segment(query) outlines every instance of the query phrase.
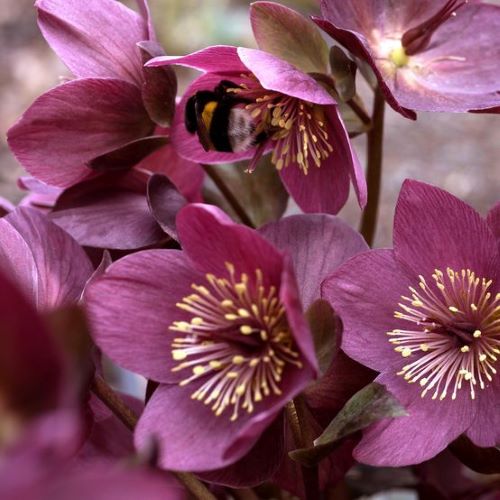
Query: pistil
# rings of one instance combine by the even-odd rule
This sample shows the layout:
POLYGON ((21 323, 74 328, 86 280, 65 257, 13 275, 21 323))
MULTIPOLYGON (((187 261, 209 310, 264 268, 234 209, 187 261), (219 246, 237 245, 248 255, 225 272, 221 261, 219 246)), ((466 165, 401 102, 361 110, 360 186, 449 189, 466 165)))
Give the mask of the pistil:
POLYGON ((417 26, 405 32, 402 38, 402 45, 407 56, 413 55, 426 49, 430 42, 432 36, 436 29, 451 17, 455 15, 457 10, 468 2, 468 0, 448 0, 439 11, 428 19, 417 26))

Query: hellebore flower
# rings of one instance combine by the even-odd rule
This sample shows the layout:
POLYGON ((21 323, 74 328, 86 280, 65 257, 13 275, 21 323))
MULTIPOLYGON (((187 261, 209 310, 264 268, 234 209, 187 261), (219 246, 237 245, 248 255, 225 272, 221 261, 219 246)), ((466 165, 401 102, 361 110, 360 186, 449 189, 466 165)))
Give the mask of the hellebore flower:
POLYGON ((396 3, 389 0, 322 0, 321 5, 322 18, 315 18, 316 23, 337 41, 346 47, 352 54, 370 65, 389 104, 405 117, 416 119, 415 111, 467 112, 473 110, 483 110, 500 105, 500 79, 497 71, 500 61, 500 48, 497 42, 500 28, 500 6, 481 2, 462 0, 441 0, 416 2, 411 0, 402 0, 396 3))
POLYGON ((258 2, 252 6, 252 26, 260 50, 225 46, 212 46, 183 57, 160 56, 148 61, 147 68, 176 64, 201 70, 205 73, 195 80, 187 90, 181 102, 172 127, 172 142, 181 155, 193 161, 208 163, 221 163, 251 158, 249 170, 253 170, 262 153, 272 150, 272 160, 290 194, 304 211, 337 213, 347 200, 351 179, 362 207, 366 201, 366 187, 361 167, 352 148, 335 99, 314 77, 314 73, 326 73, 327 63, 320 57, 324 42, 312 23, 291 9, 269 2, 258 2), (303 43, 294 45, 294 50, 272 50, 279 44, 280 32, 301 33, 304 38, 303 43), (257 14, 257 7, 270 12, 277 31, 275 45, 262 16, 257 14))
POLYGON ((9 145, 22 166, 36 179, 52 186, 74 189, 65 199, 62 208, 57 205, 58 222, 84 245, 124 249, 144 247, 157 242, 161 232, 157 226, 155 239, 148 231, 133 230, 138 226, 154 226, 154 217, 144 220, 149 211, 146 195, 148 177, 153 173, 165 174, 180 192, 190 201, 200 201, 203 173, 200 166, 179 158, 169 141, 169 125, 175 111, 176 77, 170 68, 143 68, 144 61, 164 52, 156 41, 145 1, 138 1, 142 13, 134 12, 115 0, 91 0, 87 2, 55 0, 40 0, 36 3, 40 28, 45 38, 76 78, 51 89, 37 99, 8 133, 9 145), (129 219, 135 217, 135 224, 128 224, 130 237, 125 243, 101 234, 101 241, 95 235, 113 230, 117 221, 128 214, 129 219), (94 207, 85 200, 75 199, 75 191, 83 190, 87 195, 91 187, 102 203, 94 207), (87 223, 85 217, 75 221, 75 212, 81 205, 68 205, 68 196, 74 203, 82 201, 86 216, 93 207, 92 216, 87 223), (138 186, 136 170, 142 171, 143 182, 138 186), (108 200, 107 207, 102 206, 103 195, 108 200), (94 236, 85 239, 81 233, 94 236), (92 227, 97 223, 105 228, 92 227))
MULTIPOLYGON (((344 327, 342 347, 350 357, 380 373, 376 380, 387 388, 407 410, 408 416, 384 420, 370 427, 355 450, 354 457, 365 464, 399 466, 418 463, 433 457, 463 433, 479 447, 491 447, 500 443, 500 379, 496 365, 500 351, 500 258, 497 238, 498 227, 494 228, 469 206, 442 190, 416 181, 405 181, 396 208, 394 228, 394 249, 373 250, 353 257, 324 282, 322 293, 341 317, 344 327)), ((487 220, 498 223, 498 218, 493 215, 487 220)))
MULTIPOLYGON (((181 210, 177 218, 177 227, 184 251, 160 250, 143 251, 126 257, 111 265, 102 276, 88 286, 85 297, 98 346, 117 363, 161 383, 147 404, 136 429, 136 445, 141 445, 152 435, 156 435, 161 443, 160 464, 167 469, 197 471, 212 471, 235 463, 250 451, 271 426, 282 425, 282 411, 286 403, 303 390, 316 374, 316 360, 310 332, 304 319, 291 264, 282 254, 255 231, 236 224, 217 208, 203 205, 190 205, 181 210)), ((273 437, 284 434, 273 430, 273 437)))

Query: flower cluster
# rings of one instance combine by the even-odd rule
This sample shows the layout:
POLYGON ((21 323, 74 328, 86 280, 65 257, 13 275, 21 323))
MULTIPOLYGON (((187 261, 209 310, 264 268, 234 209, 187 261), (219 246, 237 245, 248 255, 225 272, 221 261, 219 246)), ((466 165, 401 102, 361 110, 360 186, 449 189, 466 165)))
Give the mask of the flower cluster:
POLYGON ((274 2, 258 1, 250 5, 250 22, 258 49, 217 44, 183 56, 167 55, 158 40, 146 0, 137 0, 135 10, 116 0, 36 0, 40 32, 72 73, 67 80, 40 96, 8 131, 9 148, 30 176, 19 178, 19 187, 28 193, 17 207, 0 199, 0 498, 205 499, 240 497, 234 489, 245 488, 249 497, 322 499, 348 484, 354 498, 398 485, 433 498, 494 498, 494 482, 470 473, 500 474, 500 202, 485 216, 441 188, 413 180, 403 182, 395 210, 392 248, 372 249, 379 194, 385 101, 405 118, 416 119, 416 111, 497 112, 500 108, 500 7, 480 1, 321 0, 321 11, 306 16, 274 2), (346 205, 351 183, 363 213, 360 233, 336 215, 346 205), (364 465, 394 467, 391 483, 371 486, 364 465), (366 132, 368 145, 367 182, 351 139, 366 132), (361 74, 373 89, 374 111, 370 117, 356 87, 361 74), (193 68, 201 72, 178 96, 176 66, 193 68), (130 373, 146 387, 131 396, 121 392, 130 373), (291 209, 303 213, 283 216, 289 195, 291 209), (225 174, 213 164, 231 163, 225 174), (442 479, 453 475, 453 486, 442 479), (329 48, 325 33, 335 41, 329 48))

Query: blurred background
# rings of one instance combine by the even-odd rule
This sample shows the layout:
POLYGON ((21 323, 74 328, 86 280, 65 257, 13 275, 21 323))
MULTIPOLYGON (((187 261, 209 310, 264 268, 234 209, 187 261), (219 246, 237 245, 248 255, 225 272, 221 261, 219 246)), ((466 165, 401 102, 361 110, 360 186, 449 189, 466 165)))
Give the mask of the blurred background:
MULTIPOLYGON (((448 190, 466 201, 484 214, 499 198, 500 174, 500 115, 446 114, 420 114, 416 123, 408 120, 388 109, 387 113, 383 186, 376 246, 390 246, 392 236, 392 221, 395 202, 402 182, 406 178, 420 179, 448 190)), ((16 179, 23 172, 7 148, 5 137, 7 130, 38 95, 57 84, 67 71, 44 41, 37 27, 33 0, 0 0, 0 195, 16 202, 24 195, 16 186, 16 179)), ((174 55, 187 53, 212 44, 225 44, 254 46, 248 16, 249 0, 150 0, 157 31, 167 53, 174 55)), ((281 0, 282 3, 308 14, 316 13, 318 2, 314 0, 281 0)), ((358 225, 360 212, 352 196, 340 215, 354 226, 358 225)), ((353 141, 360 157, 364 163, 365 139, 361 136, 353 141)), ((179 74, 181 90, 189 80, 190 74, 183 70, 179 74)), ((367 93, 366 105, 370 110, 371 104, 367 93)), ((289 209, 292 213, 296 209, 291 205, 289 209)))

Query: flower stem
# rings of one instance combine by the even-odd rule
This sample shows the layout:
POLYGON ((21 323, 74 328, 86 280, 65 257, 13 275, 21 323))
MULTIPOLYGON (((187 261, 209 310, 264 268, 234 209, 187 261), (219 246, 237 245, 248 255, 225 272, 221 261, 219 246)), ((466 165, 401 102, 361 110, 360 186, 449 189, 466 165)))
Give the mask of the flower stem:
MULTIPOLYGON (((91 390, 113 413, 126 427, 133 431, 135 429, 138 419, 137 415, 127 406, 116 392, 106 383, 104 379, 96 375, 91 384, 91 390)), ((177 478, 197 499, 204 500, 216 500, 216 497, 207 489, 205 485, 201 482, 191 473, 171 471, 177 478)))
POLYGON ((202 166, 207 174, 217 187, 223 195, 229 204, 244 224, 255 229, 255 225, 238 200, 212 165, 203 164, 202 166))
MULTIPOLYGON (((308 412, 304 398, 298 395, 294 400, 289 402, 286 407, 287 415, 294 439, 297 448, 308 448, 313 446, 314 435, 311 428, 307 423, 307 414, 308 412)), ((302 471, 306 500, 316 500, 320 498, 319 479, 317 466, 311 467, 302 466, 302 471)))
POLYGON ((376 227, 380 193, 382 169, 383 153, 384 120, 385 104, 384 97, 379 87, 375 90, 372 117, 372 129, 368 132, 367 153, 367 171, 368 201, 363 214, 360 231, 364 237, 369 246, 373 245, 376 227))

